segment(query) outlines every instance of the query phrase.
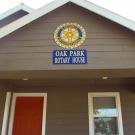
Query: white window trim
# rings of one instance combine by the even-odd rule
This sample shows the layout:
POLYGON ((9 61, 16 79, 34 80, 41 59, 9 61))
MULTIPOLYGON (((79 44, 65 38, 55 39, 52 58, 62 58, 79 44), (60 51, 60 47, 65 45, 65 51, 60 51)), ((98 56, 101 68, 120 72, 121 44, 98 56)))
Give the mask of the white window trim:
POLYGON ((21 96, 22 97, 44 97, 43 112, 42 128, 42 135, 45 135, 46 125, 46 116, 47 102, 47 93, 14 93, 13 96, 11 108, 11 110, 9 122, 9 126, 8 135, 12 135, 13 123, 14 118, 15 106, 16 102, 16 98, 21 96))
MULTIPOLYGON (((93 105, 93 97, 115 97, 116 102, 116 106, 118 110, 118 114, 116 115, 118 119, 118 131, 119 133, 117 134, 122 135, 124 135, 123 128, 122 114, 121 111, 120 95, 120 93, 118 92, 104 92, 100 93, 96 92, 98 93, 88 93, 88 100, 89 116, 89 135, 95 135, 94 130, 94 120, 93 105)), ((107 118, 109 116, 108 114, 107 118)), ((111 117, 113 117, 112 114, 111 117)))

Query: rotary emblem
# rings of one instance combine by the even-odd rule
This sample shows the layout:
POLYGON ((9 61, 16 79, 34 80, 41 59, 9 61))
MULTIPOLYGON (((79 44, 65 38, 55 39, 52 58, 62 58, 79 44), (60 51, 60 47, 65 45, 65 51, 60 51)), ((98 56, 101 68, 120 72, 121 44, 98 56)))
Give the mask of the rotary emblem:
POLYGON ((65 23, 67 24, 60 25, 56 30, 54 34, 54 38, 56 43, 60 46, 66 49, 72 49, 77 47, 81 45, 82 45, 85 40, 86 36, 86 33, 83 27, 78 24, 74 23, 65 23))

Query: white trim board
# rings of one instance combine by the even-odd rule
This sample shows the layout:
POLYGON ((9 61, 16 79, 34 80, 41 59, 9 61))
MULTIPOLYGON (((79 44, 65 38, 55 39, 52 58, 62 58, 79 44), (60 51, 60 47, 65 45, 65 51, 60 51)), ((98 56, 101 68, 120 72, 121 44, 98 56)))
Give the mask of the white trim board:
POLYGON ((10 16, 15 13, 21 10, 25 11, 29 13, 33 12, 35 10, 31 8, 22 3, 20 5, 16 7, 11 9, 4 13, 0 15, 0 21, 9 16, 10 16))
POLYGON ((8 120, 9 114, 10 105, 11 97, 11 92, 7 92, 6 96, 5 107, 3 119, 2 128, 1 135, 6 135, 7 133, 8 120))
POLYGON ((4 37, 18 29, 26 25, 44 15, 45 15, 50 12, 54 10, 59 7, 60 7, 69 2, 71 2, 86 9, 106 18, 123 26, 133 31, 135 31, 135 22, 132 21, 127 19, 112 12, 108 10, 94 4, 88 1, 84 0, 56 0, 39 9, 29 14, 18 20, 17 20, 10 24, 0 29, 0 39, 4 37))
POLYGON ((44 97, 43 112, 42 128, 42 135, 45 135, 46 125, 46 117, 47 103, 47 93, 15 93, 14 92, 11 106, 11 110, 9 122, 9 126, 8 135, 12 135, 13 124, 14 116, 15 109, 16 99, 18 97, 44 97))

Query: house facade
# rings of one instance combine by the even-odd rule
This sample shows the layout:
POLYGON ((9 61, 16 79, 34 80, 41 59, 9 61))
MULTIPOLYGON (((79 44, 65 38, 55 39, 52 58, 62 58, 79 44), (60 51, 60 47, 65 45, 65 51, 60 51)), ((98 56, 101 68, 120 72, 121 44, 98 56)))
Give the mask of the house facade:
POLYGON ((85 135, 134 135, 135 131, 135 106, 134 108, 135 97, 135 23, 129 20, 107 10, 84 0, 57 0, 1 28, 0 29, 0 129, 1 135, 52 135, 56 134, 63 135, 85 135))

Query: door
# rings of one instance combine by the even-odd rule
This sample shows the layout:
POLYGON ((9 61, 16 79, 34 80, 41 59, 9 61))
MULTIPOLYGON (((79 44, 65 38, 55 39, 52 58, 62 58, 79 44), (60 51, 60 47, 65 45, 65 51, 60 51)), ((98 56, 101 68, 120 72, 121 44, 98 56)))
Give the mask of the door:
POLYGON ((12 104, 11 108, 11 112, 9 124, 9 130, 8 135, 45 135, 45 130, 46 112, 46 108, 47 94, 42 93, 38 94, 40 93, 15 93, 13 96, 12 104))

